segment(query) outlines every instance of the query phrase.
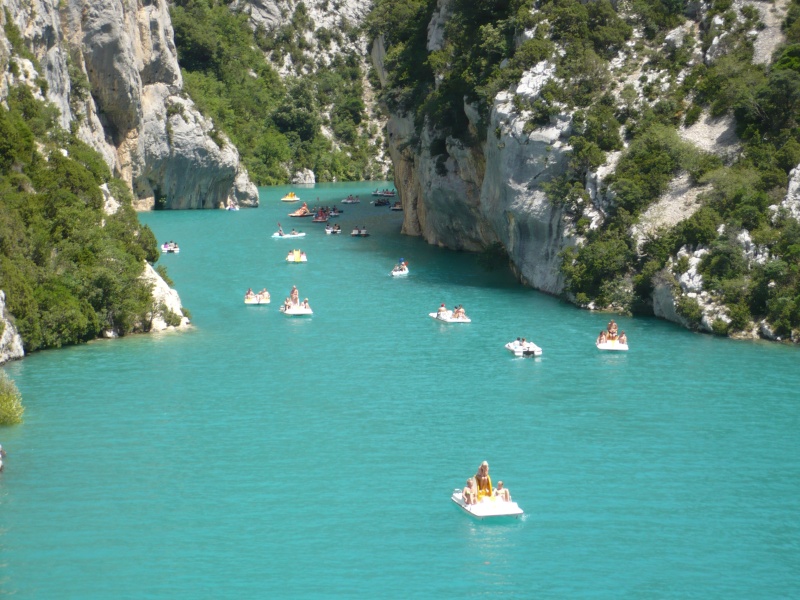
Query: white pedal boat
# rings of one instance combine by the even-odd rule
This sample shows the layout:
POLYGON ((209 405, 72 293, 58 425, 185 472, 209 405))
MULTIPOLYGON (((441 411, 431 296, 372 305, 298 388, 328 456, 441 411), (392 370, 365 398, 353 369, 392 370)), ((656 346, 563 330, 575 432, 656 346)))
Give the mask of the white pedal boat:
POLYGON ((247 305, 251 305, 270 304, 271 300, 269 294, 263 295, 265 294, 258 294, 246 295, 243 302, 247 305))
POLYGON ((542 356, 542 349, 532 342, 521 343, 516 340, 505 344, 505 348, 518 357, 542 356))
POLYGON ((180 251, 179 246, 174 243, 165 243, 161 245, 161 253, 179 253, 180 251))
POLYGON ((338 229, 331 227, 326 227, 324 232, 328 235, 332 235, 341 234, 342 229, 338 229))
POLYGON ((617 340, 613 340, 600 343, 596 342, 596 346, 599 350, 608 351, 626 351, 629 349, 627 343, 621 343, 617 340))
POLYGON ((451 497, 452 501, 460 507, 463 511, 480 520, 491 518, 495 518, 508 517, 517 519, 523 515, 524 511, 513 501, 508 502, 497 497, 484 498, 476 504, 466 504, 463 499, 461 489, 455 489, 451 497))
POLYGON ((291 306, 287 308, 285 305, 282 305, 279 310, 288 316, 299 316, 312 315, 313 313, 312 308, 305 308, 302 306, 291 306))
POLYGON ((274 238, 288 239, 305 237, 307 235, 304 232, 291 234, 292 233, 282 233, 276 232, 271 236, 274 238))
POLYGON ((436 320, 445 322, 450 323, 471 323, 471 319, 469 317, 465 317, 453 318, 452 311, 449 310, 442 313, 435 312, 429 313, 430 317, 436 320))
POLYGON ((392 269, 390 274, 394 277, 407 276, 409 273, 409 269, 405 265, 401 267, 399 265, 392 269))

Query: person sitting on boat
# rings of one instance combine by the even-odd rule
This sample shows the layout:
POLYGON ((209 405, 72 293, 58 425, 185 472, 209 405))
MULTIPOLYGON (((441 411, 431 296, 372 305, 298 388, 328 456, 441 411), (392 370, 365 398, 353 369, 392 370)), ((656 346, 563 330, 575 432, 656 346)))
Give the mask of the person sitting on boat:
POLYGON ((248 288, 247 292, 246 293, 246 297, 251 297, 255 294, 254 293, 252 289, 253 288, 248 288))
POLYGON ((441 317, 444 316, 444 315, 447 311, 446 307, 444 303, 442 303, 438 309, 437 311, 437 315, 441 317))
POLYGON ((477 499, 479 501, 486 497, 493 497, 493 490, 489 473, 489 466, 487 461, 483 461, 474 477, 477 485, 477 499))
POLYGON ((619 336, 618 340, 620 344, 627 344, 627 337, 624 331, 621 331, 619 336))
POLYGON ((606 331, 602 330, 599 335, 596 342, 598 344, 602 344, 607 342, 607 338, 606 331))
POLYGON ((334 230, 338 232, 339 231, 341 231, 341 228, 339 224, 335 224, 334 226, 334 230))
POLYGON ((616 339, 617 335, 618 327, 613 318, 609 323, 607 327, 608 333, 608 338, 612 340, 616 339))
POLYGON ((259 294, 262 298, 262 299, 266 300, 270 299, 270 295, 266 288, 263 288, 261 292, 259 294))
POLYGON ((511 501, 510 493, 508 489, 504 487, 503 481, 498 481, 497 487, 495 490, 495 496, 499 497, 502 500, 509 502, 511 501))
POLYGON ((291 231, 291 235, 296 235, 299 233, 293 228, 291 231))
POLYGON ((462 489, 462 496, 464 503, 468 505, 472 505, 477 503, 477 493, 475 480, 473 478, 469 478, 466 482, 466 486, 462 489))
POLYGON ((304 309, 310 309, 308 298, 305 298, 302 305, 304 309))
POLYGON ((305 252, 303 251, 302 250, 300 254, 301 260, 306 259, 307 261, 307 257, 305 252))

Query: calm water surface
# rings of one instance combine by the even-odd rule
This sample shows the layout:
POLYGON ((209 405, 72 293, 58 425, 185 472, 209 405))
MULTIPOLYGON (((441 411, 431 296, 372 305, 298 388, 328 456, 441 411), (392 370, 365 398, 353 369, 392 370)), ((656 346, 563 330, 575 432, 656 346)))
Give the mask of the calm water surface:
POLYGON ((699 336, 653 318, 617 318, 630 339, 631 351, 623 355, 600 354, 592 342, 609 315, 591 314, 519 286, 508 273, 483 271, 471 255, 446 251, 398 234, 403 215, 369 205, 372 184, 330 184, 313 188, 264 188, 259 210, 165 212, 141 215, 160 241, 179 241, 181 254, 161 256, 196 324, 190 332, 131 337, 34 355, 5 367, 24 395, 25 425, 0 430, 8 467, 0 477, 0 595, 22 598, 467 598, 788 598, 800 596, 800 356, 795 348, 699 336), (506 524, 476 523, 453 506, 448 497, 485 459, 527 513, 523 520, 506 524), (278 201, 290 189, 312 204, 338 202, 349 193, 360 193, 361 205, 343 205, 342 236, 325 236, 322 225, 286 216, 297 206, 278 201), (294 283, 316 312, 310 319, 291 319, 277 310, 294 283), (441 303, 464 305, 473 323, 444 326, 426 317, 441 303), (545 352, 539 359, 514 359, 502 345, 519 335, 533 339, 545 352), (268 288, 275 302, 267 306, 243 306, 246 288, 268 288), (278 222, 308 232, 303 240, 272 240, 278 222), (294 266, 283 259, 293 247, 307 251, 309 263, 294 266), (399 256, 410 262, 407 280, 388 276, 399 256), (373 236, 361 239, 347 235, 354 224, 367 225, 373 236))

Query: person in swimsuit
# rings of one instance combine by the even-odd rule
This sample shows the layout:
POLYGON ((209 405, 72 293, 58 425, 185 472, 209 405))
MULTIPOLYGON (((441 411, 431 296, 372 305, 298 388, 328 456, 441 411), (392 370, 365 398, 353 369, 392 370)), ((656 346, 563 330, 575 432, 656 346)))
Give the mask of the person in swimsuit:
POLYGON ((477 495, 479 501, 485 497, 493 497, 493 490, 489 473, 489 466, 487 461, 483 461, 479 468, 479 469, 474 478, 477 485, 477 495))

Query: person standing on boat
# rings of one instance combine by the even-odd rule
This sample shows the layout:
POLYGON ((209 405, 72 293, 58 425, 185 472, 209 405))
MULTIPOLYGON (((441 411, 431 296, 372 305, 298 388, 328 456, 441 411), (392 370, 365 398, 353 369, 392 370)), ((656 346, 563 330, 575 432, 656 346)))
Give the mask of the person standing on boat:
POLYGON ((293 305, 299 305, 299 292, 296 286, 293 285, 290 295, 291 301, 293 305))
POLYGON ((493 497, 493 490, 491 480, 489 474, 489 466, 487 461, 483 461, 474 477, 477 485, 477 496, 479 501, 485 497, 493 497))
POLYGON ((278 232, 279 236, 283 236, 284 234, 283 230, 282 229, 281 225, 278 221, 278 232))

